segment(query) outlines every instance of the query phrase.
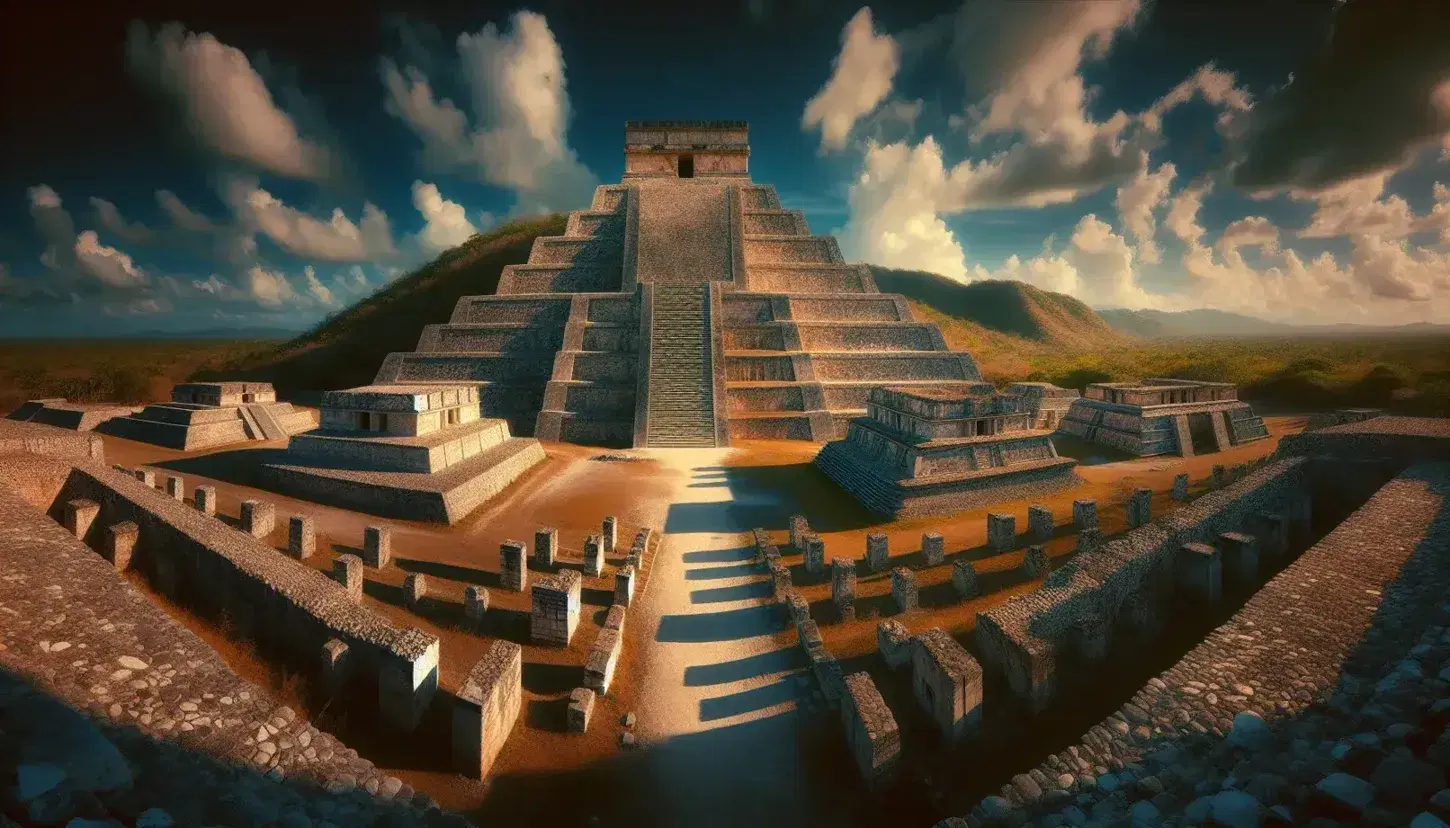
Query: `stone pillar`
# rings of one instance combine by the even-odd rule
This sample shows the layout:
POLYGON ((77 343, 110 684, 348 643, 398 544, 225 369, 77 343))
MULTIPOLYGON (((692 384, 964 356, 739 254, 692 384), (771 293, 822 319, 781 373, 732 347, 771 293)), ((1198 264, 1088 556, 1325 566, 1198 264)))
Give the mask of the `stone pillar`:
POLYGON ((636 575, 636 570, 631 566, 627 565, 617 571, 615 579, 613 603, 618 605, 629 606, 632 600, 636 575))
POLYGON ((1073 517, 1074 525, 1078 530, 1099 527, 1096 501, 1091 499, 1074 500, 1073 509, 1073 517))
POLYGON ((387 526, 370 526, 365 528, 362 559, 365 564, 376 569, 385 568, 389 564, 391 557, 391 528, 387 526))
POLYGON ((1023 571, 1030 580, 1044 577, 1051 571, 1051 564, 1043 546, 1039 545, 1033 545, 1028 548, 1023 560, 1023 571))
POLYGON ((997 552, 1003 552, 1011 549, 1015 541, 1015 517, 1009 514, 991 513, 987 517, 987 531, 988 545, 991 550, 997 552))
POLYGON ((582 733, 587 731, 595 701, 596 695, 593 690, 583 687, 578 687, 570 692, 570 699, 567 710, 567 729, 571 732, 582 733))
POLYGON ((316 545, 314 520, 311 516, 295 515, 289 519, 289 536, 288 550, 290 555, 299 560, 304 560, 314 554, 316 545))
POLYGON ((784 602, 790 615, 791 623, 798 626, 806 620, 810 620, 810 604, 800 592, 793 589, 787 595, 784 602))
POLYGON ((615 604, 607 611, 605 621, 603 625, 606 628, 615 629, 623 633, 626 614, 626 608, 620 605, 615 604))
POLYGON ((618 630, 603 627, 597 636, 586 660, 583 681, 585 686, 603 695, 608 692, 623 644, 623 638, 618 630))
POLYGON ((1047 506, 1039 504, 1034 504, 1029 507, 1028 514, 1028 528, 1029 536, 1034 540, 1040 542, 1050 539, 1054 531, 1054 522, 1052 510, 1047 506))
POLYGON ((526 551, 523 543, 515 540, 505 540, 500 545, 500 578, 502 589, 521 592, 527 587, 528 577, 525 559, 526 551))
POLYGON ((891 577, 891 594, 899 612, 906 613, 917 609, 919 605, 919 599, 916 575, 913 571, 904 567, 897 567, 892 570, 891 577))
POLYGON ((803 537, 804 566, 807 573, 813 576, 818 576, 824 574, 826 567, 826 561, 824 541, 819 535, 809 534, 803 537))
POLYGON ((1173 500, 1180 502, 1184 502, 1188 500, 1189 496, 1189 474, 1177 474, 1174 479, 1172 493, 1173 500))
POLYGON ((105 533, 102 555, 112 563, 116 570, 121 571, 128 569, 139 537, 139 527, 135 522, 126 521, 109 526, 105 533))
POLYGON ((1264 511, 1251 515, 1246 522, 1248 530, 1257 540, 1260 553, 1263 557, 1272 558, 1283 557, 1288 551, 1288 520, 1282 513, 1264 511))
POLYGON ((533 557, 535 567, 544 570, 553 570, 558 547, 558 529, 551 527, 541 527, 535 531, 534 553, 533 557))
POLYGON ((617 544, 617 518, 614 516, 607 516, 603 519, 601 536, 603 541, 602 546, 604 556, 608 557, 613 555, 617 544))
POLYGON ((1215 489, 1223 487, 1227 481, 1227 475, 1225 466, 1221 464, 1217 464, 1212 467, 1212 485, 1215 489))
POLYGON ((1175 577, 1176 585, 1182 592, 1195 599, 1206 602, 1217 602, 1221 596, 1221 580, 1222 574, 1220 554, 1219 550, 1212 546, 1200 543, 1188 543, 1181 546, 1175 559, 1175 577))
POLYGON ((240 527, 242 531, 256 538, 265 538, 271 534, 275 527, 275 505, 268 501, 249 499, 241 503, 240 520, 240 527))
POLYGON ((933 628, 916 636, 912 650, 913 689, 919 703, 948 743, 957 741, 978 725, 982 717, 983 672, 976 660, 951 636, 940 628, 933 628))
POLYGON ((843 621, 853 620, 855 615, 854 606, 856 591, 856 574, 855 567, 852 562, 840 559, 831 561, 832 589, 832 598, 838 609, 843 621))
POLYGON ((789 542, 792 547, 798 550, 804 551, 804 544, 807 537, 811 534, 808 523, 803 515, 797 514, 789 517, 789 542))
POLYGON ((173 476, 166 476, 164 480, 166 493, 175 500, 180 501, 184 501, 185 497, 184 482, 181 477, 173 476))
POLYGON ((1233 532, 1219 534, 1217 541, 1221 554, 1223 575, 1231 582, 1239 586, 1256 584, 1259 577, 1259 553, 1257 540, 1251 535, 1233 532))
POLYGON ((415 610, 419 609, 426 598, 427 592, 426 576, 421 573, 412 572, 406 575, 403 588, 405 601, 408 606, 415 610))
POLYGON ((532 587, 531 596, 530 636, 535 643, 568 646, 579 623, 582 578, 578 572, 571 569, 539 578, 532 587))
POLYGON ((1127 522, 1130 529, 1147 524, 1151 519, 1151 489, 1143 488, 1137 488, 1126 503, 1127 515, 1127 522))
POLYGON ((475 585, 471 585, 465 588, 464 605, 465 619, 476 629, 480 627, 488 609, 490 596, 486 588, 475 585))
POLYGON ((780 600, 792 590, 793 586, 790 569, 777 557, 769 562, 769 569, 772 579, 772 597, 780 600))
POLYGON ((156 480, 155 470, 143 468, 137 468, 134 472, 135 479, 143 483, 149 488, 154 488, 156 480))
POLYGON ((884 571, 889 565, 889 539, 887 535, 880 533, 871 533, 866 536, 866 561, 868 570, 872 572, 884 571))
POLYGON ((952 581, 955 591, 964 599, 970 599, 978 596, 980 590, 974 566, 969 560, 959 559, 952 564, 952 581))
POLYGON ((841 711, 842 721, 847 741, 862 777, 869 788, 880 789, 888 783, 897 768, 901 755, 901 739, 899 729, 889 707, 866 672, 858 672, 844 678, 841 711))
POLYGON ((350 663, 349 646, 338 638, 332 638, 325 643, 320 654, 320 683, 326 696, 335 696, 344 688, 349 678, 350 663))
POLYGON ((332 578, 343 587, 349 599, 355 603, 360 603, 363 595, 363 586, 364 582, 362 561, 356 555, 341 555, 333 561, 332 578))
POLYGON ((100 508, 98 504, 93 501, 82 499, 75 499, 67 502, 64 511, 63 525, 74 536, 79 539, 84 540, 88 533, 92 524, 99 515, 100 508))
POLYGON ((211 486, 199 486, 195 489, 194 496, 194 505, 197 510, 209 516, 215 516, 217 507, 217 500, 215 488, 211 486))
POLYGON ((591 535, 586 538, 584 548, 584 573, 591 577, 600 577, 603 571, 604 559, 604 539, 599 535, 591 535))
POLYGON ((1094 551, 1101 543, 1101 530, 1095 527, 1084 529, 1078 535, 1076 543, 1076 551, 1080 553, 1094 551))
POLYGON ((922 535, 922 550, 924 561, 927 566, 936 566, 944 563, 944 537, 938 532, 927 532, 922 535))
POLYGON ((522 703, 522 651, 520 645, 497 639, 471 670, 458 693, 452 716, 452 752, 454 769, 466 777, 484 779, 517 720, 522 703))
POLYGON ((879 651, 889 668, 896 669, 908 663, 910 659, 911 642, 908 630, 900 621, 888 620, 877 624, 877 643, 879 651))

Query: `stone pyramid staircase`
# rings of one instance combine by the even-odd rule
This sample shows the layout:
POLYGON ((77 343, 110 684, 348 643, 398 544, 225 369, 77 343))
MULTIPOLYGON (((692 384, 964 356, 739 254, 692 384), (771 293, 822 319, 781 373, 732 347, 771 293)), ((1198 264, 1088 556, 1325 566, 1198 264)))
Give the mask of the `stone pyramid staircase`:
POLYGON ((710 294, 709 284, 655 284, 651 292, 650 355, 646 444, 653 447, 712 447, 716 445, 714 385, 709 332, 710 294))

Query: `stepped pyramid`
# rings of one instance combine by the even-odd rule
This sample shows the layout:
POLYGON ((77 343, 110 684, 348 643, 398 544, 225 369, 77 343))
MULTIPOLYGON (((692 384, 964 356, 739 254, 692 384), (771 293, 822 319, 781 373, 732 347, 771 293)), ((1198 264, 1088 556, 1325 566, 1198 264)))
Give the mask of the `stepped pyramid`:
POLYGON ((748 124, 734 121, 636 122, 625 123, 625 173, 621 184, 597 187, 590 209, 571 213, 564 236, 536 238, 527 264, 505 267, 495 295, 463 297, 447 323, 426 327, 414 352, 388 355, 374 384, 478 384, 483 415, 508 419, 512 431, 552 441, 628 446, 725 446, 734 438, 830 440, 844 434, 848 421, 865 414, 870 388, 882 385, 971 389, 981 377, 970 355, 949 351, 937 326, 914 320, 903 296, 880 294, 866 266, 844 262, 834 237, 812 235, 801 212, 782 209, 775 190, 750 180, 748 124))

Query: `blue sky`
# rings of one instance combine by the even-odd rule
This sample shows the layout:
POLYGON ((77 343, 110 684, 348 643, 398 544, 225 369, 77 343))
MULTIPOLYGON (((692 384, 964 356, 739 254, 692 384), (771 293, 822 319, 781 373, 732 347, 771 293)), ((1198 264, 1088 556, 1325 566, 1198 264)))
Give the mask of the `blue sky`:
POLYGON ((906 2, 870 7, 828 0, 758 1, 678 8, 550 2, 526 7, 482 3, 357 10, 354 4, 262 1, 231 9, 118 3, 78 24, 64 9, 34 8, 4 34, 5 140, 15 162, 0 168, 0 335, 75 335, 256 326, 306 327, 474 233, 520 213, 584 208, 594 184, 619 181, 623 121, 653 118, 729 118, 751 122, 753 178, 776 186, 787 206, 805 210, 815 232, 836 232, 850 258, 941 273, 960 280, 1014 278, 1077 296, 1095 307, 1218 308, 1297 322, 1450 322, 1450 82, 1450 11, 1434 0, 1193 4, 1145 0, 906 2))

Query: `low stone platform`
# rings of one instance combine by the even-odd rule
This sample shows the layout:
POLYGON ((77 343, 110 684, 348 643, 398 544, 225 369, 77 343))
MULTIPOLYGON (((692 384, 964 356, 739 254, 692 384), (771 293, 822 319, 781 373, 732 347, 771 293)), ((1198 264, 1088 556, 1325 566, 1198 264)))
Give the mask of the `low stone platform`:
POLYGON ((104 463, 104 445, 101 438, 92 434, 83 434, 49 425, 0 418, 0 454, 21 452, 74 461, 91 460, 104 463))
POLYGON ((128 416, 142 410, 137 407, 69 403, 63 398, 48 398, 27 401, 9 414, 6 419, 42 424, 75 431, 90 431, 103 422, 118 417, 128 416))
POLYGON ((1267 428, 1248 403, 1238 400, 1234 384, 1152 377, 1139 382, 1091 383, 1081 399, 1075 400, 1059 424, 1061 431, 1138 456, 1174 454, 1186 457, 1219 451, 1269 437, 1267 428))
POLYGON ((178 385, 173 388, 171 401, 151 404, 127 416, 104 420, 96 429, 110 435, 178 450, 191 451, 250 441, 280 440, 315 427, 317 423, 311 412, 294 409, 290 403, 277 402, 271 386, 265 383, 199 383, 178 385))

